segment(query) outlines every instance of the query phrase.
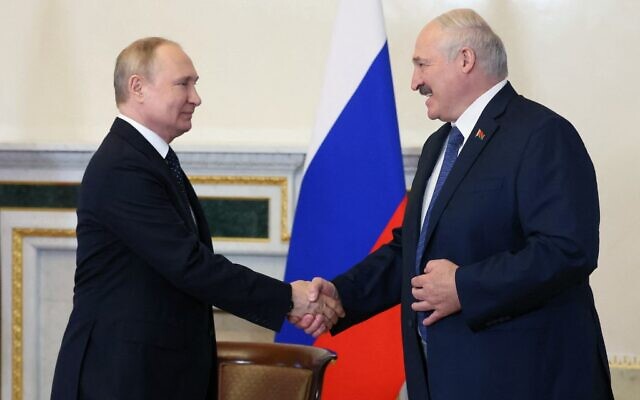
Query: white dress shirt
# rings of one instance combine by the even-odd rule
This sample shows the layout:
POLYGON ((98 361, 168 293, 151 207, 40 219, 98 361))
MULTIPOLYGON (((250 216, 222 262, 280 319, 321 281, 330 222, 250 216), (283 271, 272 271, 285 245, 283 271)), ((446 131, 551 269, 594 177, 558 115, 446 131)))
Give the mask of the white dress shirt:
POLYGON ((131 125, 151 144, 162 157, 164 160, 169 150, 169 145, 156 133, 151 130, 138 122, 122 114, 119 114, 118 117, 131 125))
MULTIPOLYGON (((507 84, 507 80, 505 79, 495 85, 480 96, 472 103, 452 125, 457 127, 463 135, 463 142, 458 151, 459 154, 471 133, 481 114, 484 110, 486 106, 495 95, 507 84)), ((427 210, 432 198, 435 187, 442 165, 447 141, 445 139, 445 143, 442 148, 437 161, 427 183, 423 199, 421 218, 421 227, 424 222, 427 210)))

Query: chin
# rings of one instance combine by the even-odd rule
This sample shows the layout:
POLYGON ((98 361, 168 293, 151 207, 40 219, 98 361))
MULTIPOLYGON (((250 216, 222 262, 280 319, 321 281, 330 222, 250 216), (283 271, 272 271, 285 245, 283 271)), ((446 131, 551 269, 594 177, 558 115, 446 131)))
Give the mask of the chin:
POLYGON ((190 129, 185 129, 181 127, 180 129, 176 130, 176 131, 173 136, 173 139, 177 138, 181 136, 190 129))

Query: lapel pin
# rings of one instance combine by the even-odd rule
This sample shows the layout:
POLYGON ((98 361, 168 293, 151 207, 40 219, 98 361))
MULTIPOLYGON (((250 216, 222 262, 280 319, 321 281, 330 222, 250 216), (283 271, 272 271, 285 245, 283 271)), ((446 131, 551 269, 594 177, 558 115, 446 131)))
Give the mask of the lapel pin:
POLYGON ((475 137, 481 139, 479 140, 484 140, 485 136, 485 133, 481 130, 483 129, 478 129, 477 134, 476 132, 475 137))

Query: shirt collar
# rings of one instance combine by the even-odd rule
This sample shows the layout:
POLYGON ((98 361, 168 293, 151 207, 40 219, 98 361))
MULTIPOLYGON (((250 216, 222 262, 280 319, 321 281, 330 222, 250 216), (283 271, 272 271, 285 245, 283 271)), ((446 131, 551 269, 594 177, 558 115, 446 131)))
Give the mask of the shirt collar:
POLYGON ((169 151, 169 145, 157 134, 153 131, 136 121, 131 118, 124 115, 121 112, 117 117, 127 122, 135 128, 155 149, 164 159, 169 151))
POLYGON ((452 125, 456 126, 460 131, 463 134, 465 142, 470 135, 472 130, 476 124, 481 114, 487 105, 496 94, 507 84, 507 80, 504 79, 492 87, 475 100, 452 125))

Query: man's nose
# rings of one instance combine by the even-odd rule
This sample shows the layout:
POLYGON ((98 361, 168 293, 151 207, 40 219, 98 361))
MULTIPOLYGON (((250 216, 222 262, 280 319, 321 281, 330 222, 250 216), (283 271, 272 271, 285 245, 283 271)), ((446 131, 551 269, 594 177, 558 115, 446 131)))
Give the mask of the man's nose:
POLYGON ((416 67, 414 70, 412 77, 411 84, 411 89, 414 91, 418 90, 424 83, 416 67))
POLYGON ((191 92, 190 95, 190 99, 189 99, 192 104, 195 104, 195 106, 199 106, 202 102, 202 101, 195 87, 193 87, 191 92))

